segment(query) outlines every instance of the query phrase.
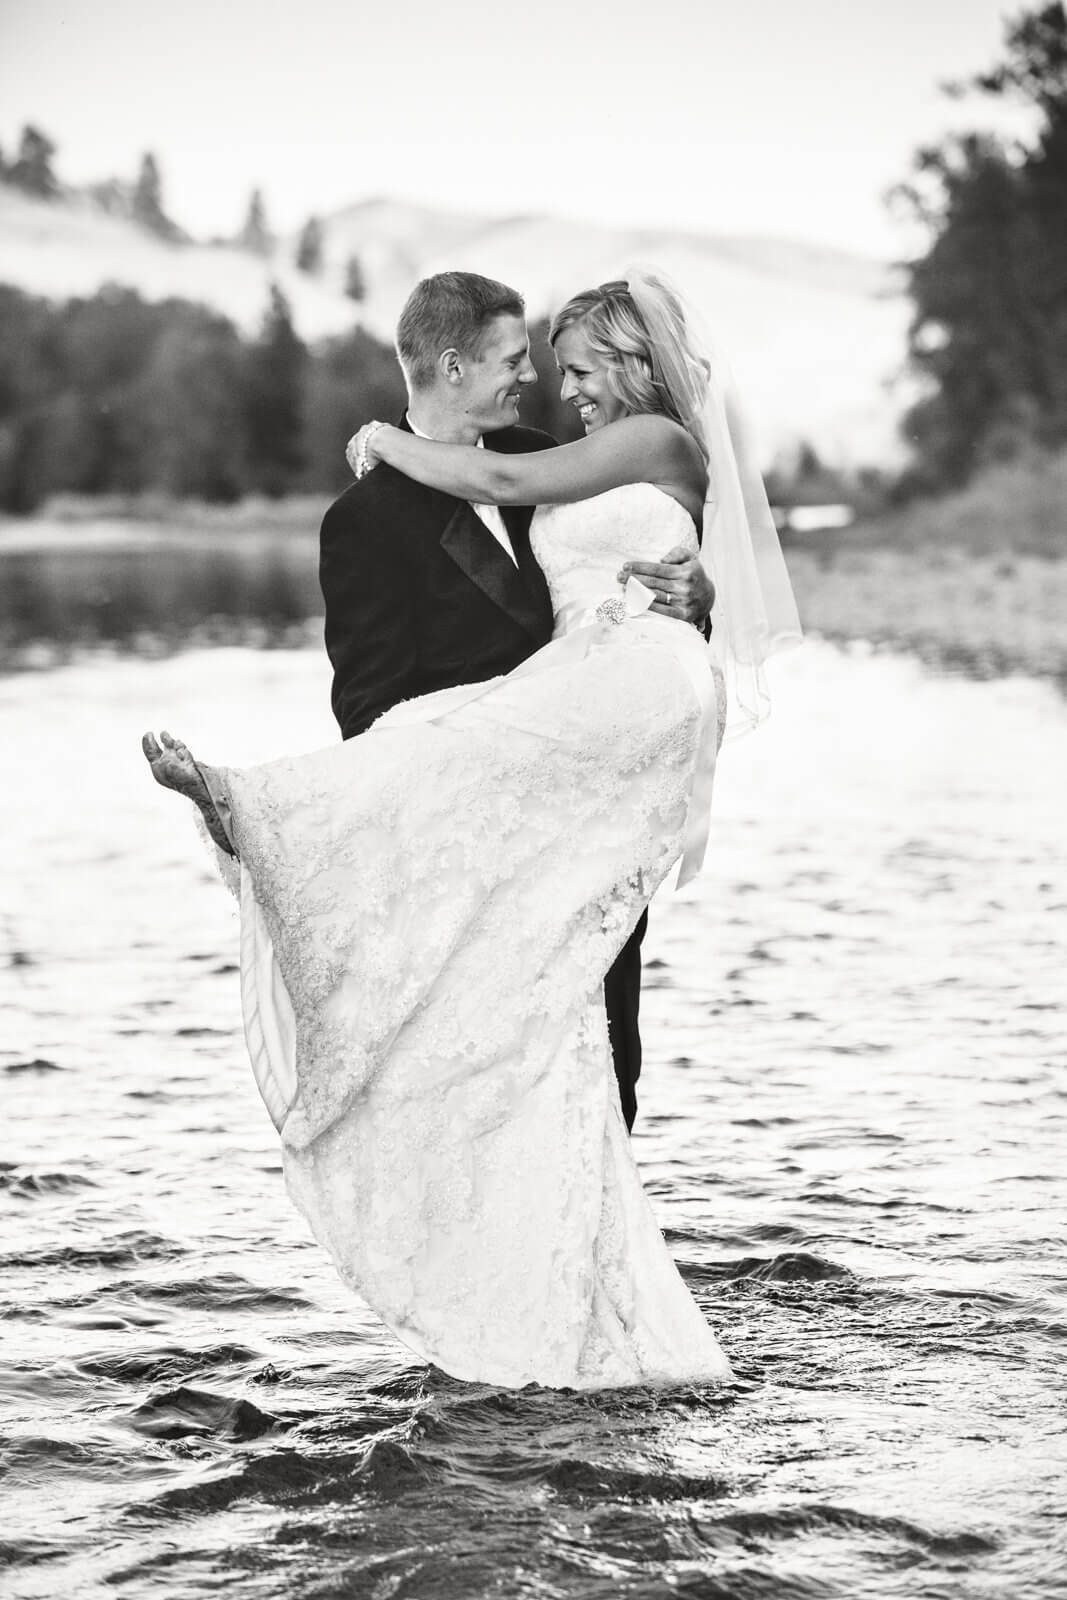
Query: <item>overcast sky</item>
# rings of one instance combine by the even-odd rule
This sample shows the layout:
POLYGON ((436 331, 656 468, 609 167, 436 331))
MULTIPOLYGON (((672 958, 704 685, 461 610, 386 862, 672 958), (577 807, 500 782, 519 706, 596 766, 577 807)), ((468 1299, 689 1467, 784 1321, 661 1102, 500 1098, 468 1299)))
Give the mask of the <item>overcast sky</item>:
POLYGON ((255 183, 264 187, 271 224, 282 230, 365 197, 388 194, 490 213, 544 211, 599 220, 680 224, 712 233, 785 235, 886 255, 899 254, 903 240, 881 201, 885 188, 905 174, 912 149, 952 126, 991 121, 986 106, 954 104, 936 92, 940 81, 983 69, 999 55, 1003 17, 1020 9, 1001 0, 549 0, 524 6, 485 0, 296 0, 285 6, 259 0, 0 0, 0 144, 9 156, 24 121, 35 121, 57 141, 59 173, 72 181, 133 173, 145 148, 158 155, 169 211, 195 233, 233 232, 255 183))

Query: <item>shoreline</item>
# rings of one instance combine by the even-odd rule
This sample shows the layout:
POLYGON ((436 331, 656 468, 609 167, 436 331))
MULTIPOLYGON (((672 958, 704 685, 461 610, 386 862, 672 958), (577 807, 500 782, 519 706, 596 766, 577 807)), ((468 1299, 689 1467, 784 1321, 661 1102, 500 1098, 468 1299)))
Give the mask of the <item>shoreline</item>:
MULTIPOLYGON (((45 670, 91 655, 157 658, 191 648, 238 644, 264 648, 291 648, 321 640, 321 603, 317 575, 317 530, 323 499, 219 507, 147 505, 57 508, 57 514, 23 520, 0 518, 0 674, 45 670)), ((1067 555, 932 541, 884 542, 877 525, 858 524, 846 532, 787 540, 785 552, 805 632, 836 644, 916 656, 933 670, 986 679, 1018 674, 1052 682, 1067 695, 1067 555)))
POLYGON ((1052 682, 1067 695, 1067 560, 1010 554, 977 556, 956 546, 921 552, 877 548, 851 549, 838 547, 832 554, 786 551, 804 630, 840 645, 864 643, 873 649, 916 656, 932 669, 984 680, 1017 674, 1052 682))

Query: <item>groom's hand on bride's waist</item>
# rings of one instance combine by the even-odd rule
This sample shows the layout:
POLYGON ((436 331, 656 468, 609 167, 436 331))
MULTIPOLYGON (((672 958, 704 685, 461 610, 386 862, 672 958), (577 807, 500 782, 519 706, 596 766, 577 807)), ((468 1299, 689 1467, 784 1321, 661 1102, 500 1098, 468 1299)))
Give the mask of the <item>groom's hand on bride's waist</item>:
POLYGON ((714 604, 715 587, 699 559, 683 546, 673 547, 658 563, 632 560, 625 563, 618 574, 618 581, 624 584, 632 575, 656 595, 656 599, 650 611, 703 627, 714 604))

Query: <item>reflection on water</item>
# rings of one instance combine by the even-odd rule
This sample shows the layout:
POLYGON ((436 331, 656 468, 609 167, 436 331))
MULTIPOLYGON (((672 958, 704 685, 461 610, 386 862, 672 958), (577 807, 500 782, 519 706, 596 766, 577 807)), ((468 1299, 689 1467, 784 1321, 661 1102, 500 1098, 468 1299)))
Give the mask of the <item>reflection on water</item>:
POLYGON ((1056 950, 1067 909, 1067 710, 1049 689, 1020 679, 985 685, 934 678, 910 662, 809 648, 781 664, 773 723, 723 758, 710 870, 691 893, 653 911, 644 1007, 647 1060, 637 1152, 673 1247, 741 1375, 733 1389, 572 1395, 476 1389, 419 1369, 340 1286, 284 1197, 273 1134, 243 1059, 235 975, 236 921, 190 823, 140 768, 139 732, 164 722, 206 756, 236 763, 333 740, 320 655, 208 651, 162 662, 101 662, 0 682, 4 891, 0 914, 0 1088, 5 1136, 0 1174, 2 1551, 11 1595, 188 1595, 654 1597, 1053 1596, 1067 1559, 1063 1528, 1065 1297, 1063 1138, 1067 1104, 1064 984, 1056 950))

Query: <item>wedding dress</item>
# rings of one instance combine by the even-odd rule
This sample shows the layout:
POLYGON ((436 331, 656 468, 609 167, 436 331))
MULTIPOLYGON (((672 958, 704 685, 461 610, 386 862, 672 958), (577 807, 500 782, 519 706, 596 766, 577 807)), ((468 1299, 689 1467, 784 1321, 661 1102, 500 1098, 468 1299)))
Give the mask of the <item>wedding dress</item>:
POLYGON ((699 631, 658 615, 631 615, 617 599, 619 563, 697 544, 692 521, 680 503, 643 482, 535 513, 530 539, 553 596, 555 639, 509 676, 398 705, 362 736, 319 752, 243 770, 214 768, 211 785, 240 855, 243 1006, 254 1075, 281 1136, 288 1189, 342 1276, 413 1351, 461 1380, 586 1388, 728 1378, 730 1366, 672 1262, 641 1185, 618 1102, 603 1005, 602 979, 651 896, 682 854, 696 770, 722 721, 721 685, 699 631))

